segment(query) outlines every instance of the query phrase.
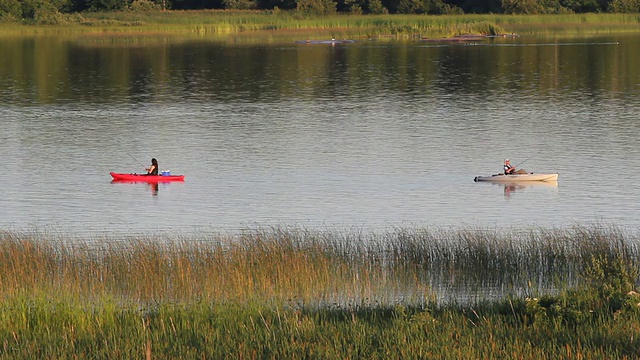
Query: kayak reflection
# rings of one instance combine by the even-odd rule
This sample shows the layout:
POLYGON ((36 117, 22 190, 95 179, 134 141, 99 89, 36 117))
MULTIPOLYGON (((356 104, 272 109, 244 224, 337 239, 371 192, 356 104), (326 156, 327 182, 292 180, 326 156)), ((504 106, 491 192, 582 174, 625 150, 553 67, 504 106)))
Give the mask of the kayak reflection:
POLYGON ((153 196, 157 196, 158 195, 159 185, 157 182, 155 183, 148 183, 151 190, 153 196))
POLYGON ((157 196, 159 191, 159 183, 168 184, 169 184, 173 181, 141 181, 119 180, 113 180, 109 183, 114 184, 144 184, 150 189, 153 196, 157 196))
POLYGON ((555 181, 551 181, 545 182, 537 181, 525 182, 519 181, 521 182, 503 183, 492 183, 498 186, 503 187, 504 197, 509 198, 513 192, 519 192, 523 191, 528 188, 538 187, 541 188, 557 188, 559 182, 555 181))

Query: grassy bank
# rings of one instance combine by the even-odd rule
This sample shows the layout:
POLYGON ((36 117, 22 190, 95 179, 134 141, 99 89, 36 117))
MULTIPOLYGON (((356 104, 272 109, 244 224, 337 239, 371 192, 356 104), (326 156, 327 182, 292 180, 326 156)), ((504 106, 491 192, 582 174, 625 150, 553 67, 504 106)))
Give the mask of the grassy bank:
POLYGON ((0 359, 64 358, 153 359, 192 359, 215 358, 250 359, 294 359, 311 358, 334 359, 364 358, 369 359, 610 359, 637 358, 640 345, 638 298, 630 295, 615 311, 601 308, 602 302, 578 303, 569 297, 518 300, 466 308, 394 307, 303 310, 259 304, 205 303, 180 304, 164 303, 145 309, 134 305, 121 306, 105 301, 91 308, 72 300, 17 298, 6 300, 1 304, 0 335, 0 359))
POLYGON ((59 16, 56 21, 57 25, 38 26, 7 24, 0 25, 0 33, 7 35, 30 34, 187 34, 195 36, 236 35, 249 33, 253 36, 277 36, 314 39, 331 37, 340 38, 374 38, 381 35, 403 37, 444 37, 465 34, 485 34, 492 35, 508 33, 533 34, 542 33, 577 33, 584 34, 626 32, 639 32, 640 15, 620 14, 538 15, 451 15, 435 16, 413 15, 336 15, 324 17, 302 17, 293 12, 239 11, 213 11, 160 11, 85 13, 59 16))
POLYGON ((420 305, 432 300, 438 291, 461 289, 470 292, 493 286, 520 291, 550 289, 577 284, 577 279, 593 256, 620 257, 630 262, 639 259, 637 240, 614 229, 578 228, 567 230, 532 229, 522 232, 509 231, 400 229, 367 233, 334 230, 320 231, 295 228, 246 231, 241 234, 203 234, 177 238, 165 235, 124 238, 81 239, 70 242, 50 234, 28 233, 3 233, 0 245, 0 296, 27 293, 58 293, 89 301, 94 297, 112 297, 140 303, 171 302, 191 302, 202 299, 216 301, 268 301, 283 302, 293 298, 301 304, 316 306, 338 303, 344 306, 348 303, 394 305, 399 298, 407 305, 420 305))
POLYGON ((638 238, 613 228, 575 228, 566 230, 540 229, 517 231, 398 229, 377 233, 283 229, 250 230, 239 234, 203 234, 186 236, 102 237, 67 240, 64 235, 23 232, 0 233, 0 358, 159 358, 452 358, 617 358, 638 356, 640 349, 640 297, 633 291, 638 277, 638 238), (442 303, 435 300, 433 286, 438 283, 485 284, 512 282, 515 286, 556 279, 556 290, 468 303, 442 303))

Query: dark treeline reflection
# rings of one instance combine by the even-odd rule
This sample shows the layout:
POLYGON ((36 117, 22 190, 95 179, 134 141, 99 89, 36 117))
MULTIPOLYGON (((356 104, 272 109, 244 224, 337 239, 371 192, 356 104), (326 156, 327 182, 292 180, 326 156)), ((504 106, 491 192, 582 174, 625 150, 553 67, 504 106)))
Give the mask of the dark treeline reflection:
POLYGON ((185 41, 130 39, 109 39, 103 42, 45 37, 0 39, 0 100, 4 103, 22 104, 72 102, 96 103, 186 101, 224 101, 228 100, 265 101, 320 99, 333 99, 340 96, 369 98, 373 96, 419 96, 428 94, 508 96, 516 92, 565 94, 577 91, 596 95, 600 93, 627 93, 637 91, 640 72, 635 60, 640 57, 640 36, 629 36, 619 43, 611 39, 574 42, 538 39, 495 40, 471 45, 435 45, 417 42, 397 43, 364 42, 335 45, 232 45, 203 41, 185 41))

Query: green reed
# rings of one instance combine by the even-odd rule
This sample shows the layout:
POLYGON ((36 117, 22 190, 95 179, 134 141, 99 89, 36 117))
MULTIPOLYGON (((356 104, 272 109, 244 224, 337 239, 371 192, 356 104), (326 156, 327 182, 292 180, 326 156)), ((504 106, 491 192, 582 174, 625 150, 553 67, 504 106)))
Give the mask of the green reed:
POLYGON ((437 229, 401 228, 378 232, 351 230, 311 230, 300 228, 273 228, 248 230, 235 234, 202 233, 193 235, 93 236, 77 239, 56 233, 0 231, 0 359, 61 358, 160 359, 183 358, 497 358, 546 359, 553 358, 611 358, 636 357, 640 344, 640 295, 634 291, 638 277, 638 238, 613 227, 577 227, 568 229, 448 230, 437 229), (504 279, 503 273, 518 274, 511 280, 524 281, 540 277, 564 276, 572 285, 553 294, 538 294, 466 304, 439 304, 429 297, 428 279, 436 273, 451 281, 465 277, 485 283, 487 278, 504 279), (395 291, 406 294, 411 288, 423 298, 388 296, 395 291))
POLYGON ((115 238, 65 240, 64 236, 33 232, 0 232, 0 297, 28 292, 53 292, 85 298, 110 296, 145 303, 157 301, 232 300, 273 299, 279 301, 294 299, 302 303, 325 304, 353 301, 377 301, 388 305, 400 298, 410 303, 432 300, 438 289, 430 288, 442 284, 459 288, 480 289, 487 284, 531 289, 575 285, 580 273, 592 256, 619 256, 630 261, 638 259, 637 239, 615 228, 591 227, 577 227, 560 230, 533 228, 522 230, 484 230, 476 229, 438 230, 401 228, 369 233, 345 230, 312 230, 300 228, 276 228, 247 230, 239 234, 207 233, 185 236, 163 235, 115 238))
POLYGON ((518 303, 502 303, 493 307, 456 308, 415 308, 398 306, 384 308, 299 310, 283 307, 269 307, 257 304, 219 304, 197 303, 185 305, 165 304, 143 309, 131 305, 117 306, 105 301, 99 306, 89 308, 77 302, 39 298, 35 299, 17 298, 0 303, 0 358, 13 359, 48 358, 104 358, 115 359, 148 358, 160 359, 241 358, 464 358, 483 359, 516 358, 520 359, 636 358, 638 345, 638 311, 632 307, 624 307, 614 315, 596 314, 579 321, 563 321, 561 316, 550 315, 546 321, 531 320, 535 312, 518 303))
POLYGON ((206 11, 172 12, 116 12, 96 13, 68 16, 66 21, 59 25, 39 26, 18 26, 14 24, 0 26, 0 33, 7 35, 52 34, 83 34, 116 35, 122 34, 139 35, 168 34, 207 37, 248 35, 261 38, 270 37, 304 39, 350 38, 365 39, 393 35, 401 38, 440 37, 464 34, 485 34, 492 35, 505 32, 500 26, 475 17, 460 18, 446 17, 431 17, 412 15, 337 15, 329 17, 299 17, 291 13, 271 14, 263 12, 248 12, 206 11))
POLYGON ((514 15, 482 14, 428 16, 422 15, 361 15, 303 16, 293 11, 254 11, 201 10, 197 11, 89 12, 75 14, 58 14, 58 25, 35 26, 11 24, 0 24, 0 34, 8 35, 33 34, 143 34, 178 34, 204 37, 219 36, 229 36, 248 33, 255 37, 310 39, 343 38, 368 38, 381 36, 414 37, 445 37, 464 34, 484 34, 493 35, 507 33, 536 34, 583 34, 625 32, 638 32, 640 17, 636 14, 577 14, 555 15, 514 15))
POLYGON ((100 245, 92 245, 87 242, 63 242, 36 234, 4 234, 0 244, 0 252, 5 260, 0 263, 0 294, 16 294, 25 291, 50 291, 77 296, 110 296, 142 302, 165 301, 191 301, 195 299, 245 300, 250 299, 281 299, 295 298, 299 301, 329 301, 340 298, 371 298, 374 294, 401 286, 420 289, 422 285, 414 277, 377 262, 377 255, 364 252, 344 254, 344 248, 352 245, 325 234, 302 231, 260 231, 235 236, 217 235, 202 235, 203 239, 174 239, 161 236, 124 239, 120 241, 106 240, 100 245))

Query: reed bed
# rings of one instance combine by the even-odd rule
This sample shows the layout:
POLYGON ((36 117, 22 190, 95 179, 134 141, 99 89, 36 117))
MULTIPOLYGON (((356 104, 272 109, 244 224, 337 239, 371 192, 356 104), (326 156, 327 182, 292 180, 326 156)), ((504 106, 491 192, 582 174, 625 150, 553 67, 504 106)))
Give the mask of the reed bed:
POLYGON ((360 303, 390 305, 400 302, 413 305, 440 299, 444 291, 468 292, 498 289, 505 295, 511 290, 516 294, 574 286, 579 282, 578 276, 593 257, 619 257, 636 264, 640 258, 638 251, 638 238, 613 227, 577 227, 560 230, 533 228, 517 231, 462 229, 457 230, 401 229, 365 233, 355 230, 314 230, 299 228, 275 228, 247 230, 237 234, 205 233, 188 236, 166 235, 94 238, 65 240, 65 236, 34 232, 4 232, 0 234, 0 297, 28 292, 59 293, 85 299, 111 297, 142 303, 164 302, 191 302, 195 300, 236 301, 266 300, 282 302, 294 299, 300 304, 313 305, 360 303))
POLYGON ((32 231, 0 232, 0 359, 65 358, 153 359, 250 358, 395 358, 572 359, 637 358, 640 352, 640 294, 634 291, 638 278, 638 237, 613 227, 576 227, 569 229, 544 229, 506 230, 397 228, 379 232, 290 228, 252 229, 233 234, 203 233, 193 235, 97 236, 71 238, 63 234, 32 231), (540 293, 520 297, 506 296, 474 303, 438 303, 430 294, 438 281, 489 284, 486 278, 503 279, 505 275, 511 282, 534 281, 547 277, 570 279, 571 285, 552 294, 540 293))
POLYGON ((324 17, 301 17, 292 12, 281 12, 277 14, 261 11, 239 11, 204 10, 200 11, 169 11, 88 13, 69 15, 66 22, 62 24, 45 26, 18 26, 14 24, 0 26, 0 32, 6 35, 45 34, 144 34, 175 34, 205 37, 227 35, 248 34, 259 37, 273 37, 275 33, 280 37, 303 36, 302 39, 353 38, 371 38, 383 35, 394 35, 399 37, 440 36, 449 36, 472 33, 493 35, 505 32, 501 27, 477 16, 451 17, 453 16, 432 17, 413 15, 338 15, 324 17))
POLYGON ((339 15, 305 17, 290 11, 254 11, 201 10, 197 11, 91 12, 64 15, 64 21, 57 25, 34 26, 11 24, 0 24, 0 34, 7 35, 47 34, 51 35, 96 34, 178 34, 205 37, 228 36, 249 33, 253 36, 260 37, 294 37, 305 39, 350 38, 374 38, 380 36, 396 36, 402 38, 425 37, 445 37, 464 34, 476 34, 497 35, 507 33, 538 34, 583 34, 625 32, 638 32, 640 17, 636 14, 582 14, 560 15, 509 15, 483 14, 427 16, 423 15, 339 15))

